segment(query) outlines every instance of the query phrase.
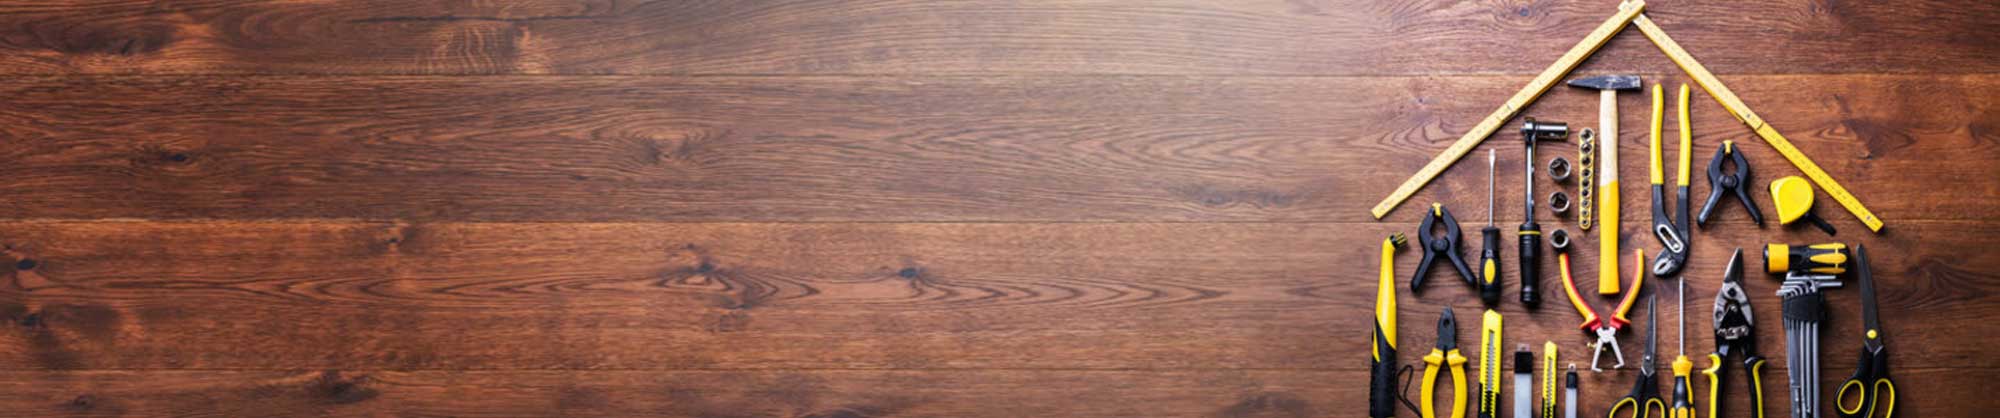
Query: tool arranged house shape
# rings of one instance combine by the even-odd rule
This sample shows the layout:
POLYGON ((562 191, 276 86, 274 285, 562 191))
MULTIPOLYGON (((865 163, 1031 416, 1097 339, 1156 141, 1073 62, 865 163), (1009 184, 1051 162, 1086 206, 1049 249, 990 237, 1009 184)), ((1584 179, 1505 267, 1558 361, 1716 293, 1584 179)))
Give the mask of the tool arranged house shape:
POLYGON ((1634 26, 1722 106, 1767 142, 1830 196, 1858 218, 1872 231, 1879 232, 1884 224, 1856 198, 1741 101, 1737 96, 1661 29, 1642 13, 1645 4, 1644 0, 1630 0, 1620 4, 1618 12, 1602 23, 1510 98, 1371 209, 1372 215, 1379 220, 1470 151, 1507 121, 1540 96, 1629 24, 1634 26))

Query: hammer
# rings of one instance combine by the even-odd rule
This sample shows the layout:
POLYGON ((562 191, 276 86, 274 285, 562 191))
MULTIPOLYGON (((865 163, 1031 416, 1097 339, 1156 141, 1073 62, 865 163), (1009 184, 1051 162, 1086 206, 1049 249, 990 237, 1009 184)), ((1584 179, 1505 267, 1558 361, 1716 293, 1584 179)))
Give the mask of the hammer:
POLYGON ((1599 223, 1603 226, 1600 233, 1600 255, 1599 294, 1614 295, 1620 291, 1617 264, 1619 231, 1618 224, 1618 164, 1617 159, 1618 137, 1618 117, 1616 96, 1618 91, 1638 91, 1643 86, 1638 75, 1603 75, 1566 81, 1568 86, 1595 89, 1600 92, 1599 143, 1601 154, 1599 159, 1598 204, 1599 223))

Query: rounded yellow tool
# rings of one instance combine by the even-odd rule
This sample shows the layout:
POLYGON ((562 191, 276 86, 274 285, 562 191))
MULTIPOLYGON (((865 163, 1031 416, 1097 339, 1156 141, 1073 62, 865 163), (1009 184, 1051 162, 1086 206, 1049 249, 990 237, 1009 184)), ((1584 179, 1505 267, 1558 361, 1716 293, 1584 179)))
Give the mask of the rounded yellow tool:
POLYGON ((1814 193, 1811 185, 1804 178, 1796 176, 1788 176, 1774 181, 1769 185, 1781 225, 1802 219, 1808 220, 1829 235, 1837 235, 1835 228, 1824 220, 1813 213, 1814 193))

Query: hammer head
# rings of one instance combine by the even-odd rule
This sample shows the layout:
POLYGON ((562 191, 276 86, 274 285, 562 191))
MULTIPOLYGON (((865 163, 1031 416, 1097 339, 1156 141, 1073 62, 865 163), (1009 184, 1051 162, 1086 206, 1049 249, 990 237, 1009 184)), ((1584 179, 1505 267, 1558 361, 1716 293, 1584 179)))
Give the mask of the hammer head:
POLYGON ((1570 86, 1603 90, 1639 90, 1642 86, 1640 77, 1636 75, 1603 75, 1570 80, 1565 83, 1570 86))

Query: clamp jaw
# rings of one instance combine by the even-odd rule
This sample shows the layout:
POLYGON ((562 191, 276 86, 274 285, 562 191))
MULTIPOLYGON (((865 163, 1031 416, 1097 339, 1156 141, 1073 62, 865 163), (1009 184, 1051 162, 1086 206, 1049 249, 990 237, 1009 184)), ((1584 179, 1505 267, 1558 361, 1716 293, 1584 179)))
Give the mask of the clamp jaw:
POLYGON ((1461 236, 1461 229, 1452 214, 1440 204, 1434 203, 1432 208, 1423 220, 1418 233, 1423 251, 1423 256, 1410 282, 1412 293, 1420 293, 1422 284, 1427 277, 1431 267, 1441 258, 1448 259, 1463 280, 1470 285, 1477 286, 1476 276, 1469 266, 1459 254, 1458 243, 1461 236), (1433 231, 1441 223, 1445 231, 1440 235, 1433 231))
POLYGON ((1760 210, 1752 199, 1748 185, 1753 183, 1752 170, 1745 157, 1734 149, 1733 141, 1724 141, 1723 145, 1719 147, 1707 169, 1707 176, 1711 185, 1711 193, 1696 219, 1698 225, 1705 225, 1722 196, 1725 190, 1730 191, 1747 210, 1750 216, 1761 229, 1764 225, 1764 219, 1760 210), (1736 173, 1724 173, 1725 157, 1736 167, 1736 173))

